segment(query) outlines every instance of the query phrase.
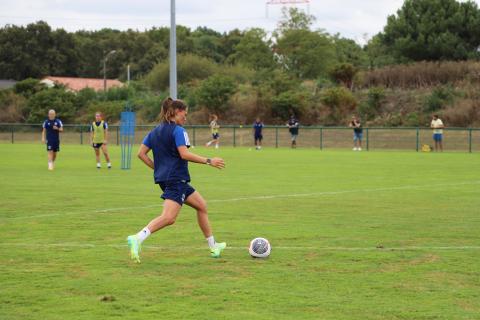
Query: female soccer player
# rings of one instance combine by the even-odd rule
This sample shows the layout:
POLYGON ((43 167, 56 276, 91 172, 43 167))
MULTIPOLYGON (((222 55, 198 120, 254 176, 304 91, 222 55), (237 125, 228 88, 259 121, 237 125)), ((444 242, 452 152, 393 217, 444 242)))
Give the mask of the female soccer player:
POLYGON ((217 119, 218 121, 218 116, 214 114, 213 114, 211 118, 212 120, 209 125, 211 129, 212 137, 213 139, 210 141, 206 143, 206 147, 208 147, 212 144, 215 143, 215 148, 218 149, 219 147, 219 130, 220 126, 218 124, 217 119))
POLYGON ((91 134, 91 144, 94 149, 97 163, 97 169, 101 169, 100 152, 101 148, 105 158, 107 162, 107 166, 109 170, 111 167, 110 157, 109 156, 107 147, 108 133, 108 124, 103 120, 103 116, 101 112, 96 112, 95 116, 95 120, 92 124, 90 128, 91 134))
POLYGON ((209 165, 219 169, 225 168, 224 160, 220 158, 206 158, 192 153, 188 150, 190 143, 186 130, 182 127, 186 121, 187 107, 181 100, 173 100, 169 98, 163 102, 161 113, 161 124, 151 131, 144 139, 137 156, 149 167, 154 170, 154 182, 159 185, 163 192, 161 196, 164 200, 163 212, 135 235, 128 236, 127 240, 132 259, 140 263, 139 255, 142 242, 153 233, 174 223, 184 203, 196 210, 198 223, 207 241, 212 257, 217 258, 226 246, 226 243, 216 243, 209 222, 206 203, 202 196, 189 184, 190 178, 187 161, 209 165), (153 150, 153 160, 148 156, 149 150, 153 150))
POLYGON ((262 120, 258 117, 257 117, 255 122, 253 125, 253 129, 254 139, 256 150, 260 150, 261 148, 263 136, 262 134, 262 130, 264 126, 263 122, 260 121, 262 120))
POLYGON ((47 147, 48 157, 48 170, 54 170, 56 157, 58 152, 60 151, 60 144, 59 133, 63 131, 63 124, 60 119, 56 118, 56 114, 55 110, 51 109, 48 113, 48 118, 44 121, 43 125, 42 136, 42 143, 46 143, 47 147))

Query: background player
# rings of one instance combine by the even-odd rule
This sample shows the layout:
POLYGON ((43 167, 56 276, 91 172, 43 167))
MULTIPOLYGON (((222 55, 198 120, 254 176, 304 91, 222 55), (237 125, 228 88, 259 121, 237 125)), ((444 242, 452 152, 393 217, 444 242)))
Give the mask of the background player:
POLYGON ((260 121, 262 120, 258 117, 257 116, 256 120, 253 125, 253 131, 256 150, 260 150, 261 148, 263 136, 262 134, 262 130, 264 126, 263 122, 260 121))
POLYGON ((91 133, 91 144, 93 147, 95 152, 97 167, 99 170, 101 167, 100 153, 100 149, 101 149, 107 162, 108 169, 112 168, 111 167, 110 157, 109 156, 107 147, 108 135, 108 125, 103 119, 102 113, 98 112, 95 115, 95 121, 91 125, 90 129, 91 133))
POLYGON ((127 239, 132 259, 140 263, 139 255, 141 244, 150 234, 174 223, 184 203, 197 210, 198 223, 207 241, 212 257, 219 257, 222 251, 226 247, 226 243, 216 243, 209 222, 206 203, 202 196, 189 184, 190 178, 187 161, 209 165, 216 168, 221 169, 225 166, 223 159, 219 158, 209 159, 192 153, 188 150, 190 143, 186 130, 182 126, 186 123, 187 107, 182 101, 169 98, 163 102, 161 114, 162 123, 150 132, 144 139, 139 151, 138 156, 147 166, 154 170, 154 182, 159 185, 163 192, 161 197, 165 200, 162 214, 151 221, 148 225, 135 235, 131 235, 127 239), (153 153, 153 161, 148 155, 151 149, 153 153))
POLYGON ((211 121, 209 125, 211 129, 212 137, 213 139, 210 141, 206 143, 206 147, 208 147, 212 144, 215 143, 215 148, 218 149, 219 147, 219 130, 220 126, 218 124, 217 119, 218 121, 218 116, 214 114, 211 117, 212 120, 211 121))
POLYGON ((298 136, 299 130, 299 123, 294 114, 292 113, 286 125, 289 129, 289 131, 291 135, 291 148, 296 148, 296 140, 298 136))
POLYGON ((48 118, 44 121, 43 125, 42 136, 42 143, 46 143, 48 156, 48 170, 54 170, 56 157, 58 152, 60 151, 60 144, 59 133, 63 131, 63 124, 60 119, 56 118, 56 111, 52 109, 48 111, 48 118))

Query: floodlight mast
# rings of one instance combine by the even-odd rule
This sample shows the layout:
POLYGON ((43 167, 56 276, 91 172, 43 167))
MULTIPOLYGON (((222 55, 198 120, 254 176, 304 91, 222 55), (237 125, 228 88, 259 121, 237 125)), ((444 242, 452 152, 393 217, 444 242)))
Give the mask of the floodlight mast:
POLYGON ((310 11, 310 0, 270 0, 266 2, 266 16, 268 19, 268 9, 269 5, 287 5, 306 4, 307 6, 307 13, 311 12, 310 11))
POLYGON ((173 99, 177 99, 177 65, 176 60, 177 56, 176 47, 176 19, 175 0, 171 0, 170 4, 171 14, 170 23, 171 21, 170 30, 170 97, 173 99))

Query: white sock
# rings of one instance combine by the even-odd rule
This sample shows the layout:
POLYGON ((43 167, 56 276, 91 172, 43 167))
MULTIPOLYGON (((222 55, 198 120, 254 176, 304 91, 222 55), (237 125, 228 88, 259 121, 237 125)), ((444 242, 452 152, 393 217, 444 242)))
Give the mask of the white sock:
POLYGON ((216 150, 217 149, 219 148, 219 144, 217 143, 215 146, 216 150))
POLYGON ((211 236, 207 238, 206 238, 209 248, 211 249, 215 248, 216 244, 215 240, 213 235, 211 236))
POLYGON ((109 167, 111 167, 111 163, 109 161, 107 164, 107 167, 111 168, 109 167))
POLYGON ((138 232, 136 236, 140 243, 142 243, 145 239, 149 237, 151 233, 147 226, 146 228, 145 226, 140 232, 138 232))

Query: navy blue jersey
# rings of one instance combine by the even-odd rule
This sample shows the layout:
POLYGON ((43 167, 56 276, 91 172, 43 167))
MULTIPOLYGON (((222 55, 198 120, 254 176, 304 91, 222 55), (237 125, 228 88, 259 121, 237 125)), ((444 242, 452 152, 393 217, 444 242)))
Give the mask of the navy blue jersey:
POLYGON ((289 130, 291 134, 298 134, 299 128, 299 124, 298 120, 295 117, 291 116, 288 122, 289 130))
POLYGON ((154 158, 154 175, 155 183, 163 183, 175 181, 183 181, 188 182, 190 181, 190 177, 188 169, 188 161, 181 159, 180 155, 177 148, 181 146, 185 146, 190 147, 190 144, 187 132, 184 128, 174 123, 162 123, 150 132, 143 140, 143 144, 152 150, 154 158))
POLYGON ((264 126, 265 125, 261 122, 255 122, 253 125, 253 126, 255 133, 256 136, 262 135, 262 130, 264 126))
POLYGON ((43 126, 43 127, 46 131, 46 137, 47 143, 55 143, 59 142, 59 131, 54 129, 53 127, 55 126, 59 128, 64 126, 61 120, 57 118, 53 120, 48 119, 44 121, 43 126))

